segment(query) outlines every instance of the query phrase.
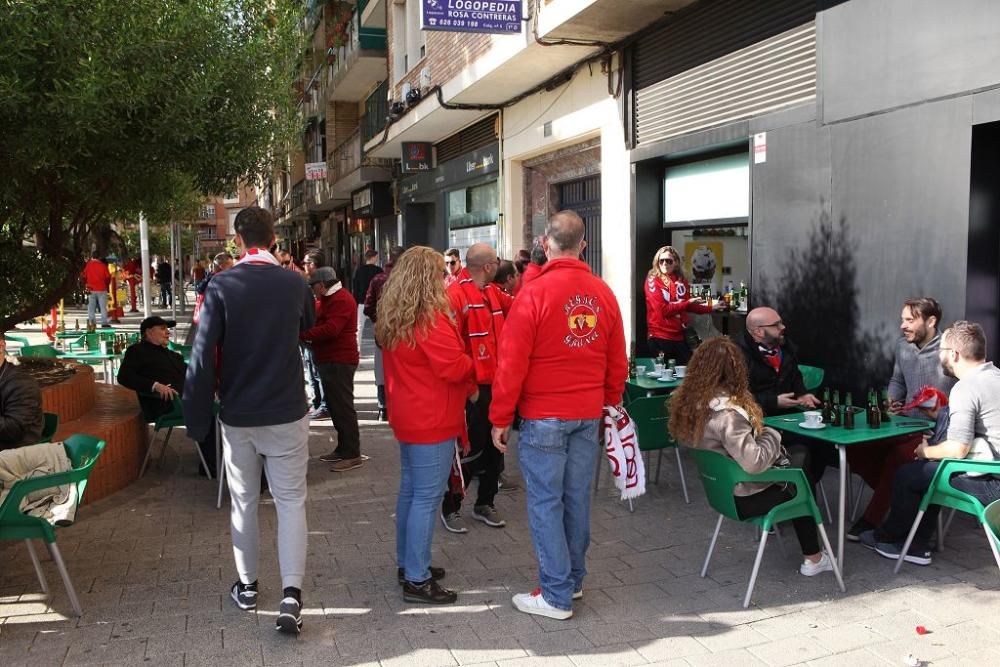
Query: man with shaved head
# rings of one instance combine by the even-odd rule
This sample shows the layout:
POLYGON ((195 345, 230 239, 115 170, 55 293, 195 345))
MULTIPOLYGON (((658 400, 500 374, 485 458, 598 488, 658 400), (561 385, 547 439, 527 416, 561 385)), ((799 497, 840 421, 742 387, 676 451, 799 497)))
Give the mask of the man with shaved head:
POLYGON ((744 353, 748 368, 750 389, 766 416, 789 413, 801 408, 811 409, 820 405, 820 401, 806 389, 798 364, 796 349, 785 339, 785 326, 779 314, 772 308, 760 307, 749 311, 746 320, 746 330, 742 339, 737 341, 744 353))
POLYGON ((520 612, 565 620, 573 615, 572 603, 584 596, 585 559, 590 540, 590 504, 592 480, 603 449, 598 428, 604 407, 620 405, 628 370, 623 324, 619 306, 611 289, 579 258, 586 245, 583 221, 574 211, 563 211, 550 218, 543 243, 548 260, 534 279, 520 290, 506 322, 499 350, 499 366, 493 384, 493 403, 490 413, 495 448, 504 451, 516 407, 522 418, 517 453, 526 485, 529 522, 538 562, 540 586, 535 592, 515 595, 512 602, 520 612))
MULTIPOLYGON (((478 400, 467 402, 466 411, 470 450, 462 459, 462 471, 466 486, 477 473, 480 478, 477 498, 472 514, 473 518, 495 528, 502 528, 506 524, 494 504, 500 474, 503 469, 503 453, 492 446, 489 413, 492 397, 492 386, 497 367, 497 350, 499 338, 513 299, 493 283, 499 264, 496 250, 486 243, 474 243, 466 252, 466 265, 454 275, 455 280, 446 290, 459 332, 474 363, 476 381, 479 387, 478 400)), ((464 533, 469 530, 463 525, 460 512, 462 493, 445 493, 442 509, 442 521, 449 532, 464 533)))

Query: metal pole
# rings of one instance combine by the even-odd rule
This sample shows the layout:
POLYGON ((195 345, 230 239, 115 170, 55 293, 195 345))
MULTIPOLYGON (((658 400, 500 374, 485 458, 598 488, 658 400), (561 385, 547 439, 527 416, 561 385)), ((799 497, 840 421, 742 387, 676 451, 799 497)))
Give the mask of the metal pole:
POLYGON ((150 317, 151 313, 150 299, 151 291, 149 245, 149 235, 148 224, 144 216, 140 213, 139 219, 140 235, 140 251, 142 266, 141 277, 142 275, 143 308, 144 318, 150 317))
POLYGON ((186 292, 185 285, 186 275, 184 270, 186 257, 183 251, 183 227, 181 223, 177 223, 177 232, 176 236, 177 250, 177 255, 179 258, 179 265, 177 271, 179 279, 178 281, 180 288, 179 292, 180 310, 182 317, 186 311, 186 292))
POLYGON ((171 292, 172 296, 171 301, 171 319, 176 321, 177 285, 175 278, 176 266, 176 222, 170 221, 170 264, 171 292))

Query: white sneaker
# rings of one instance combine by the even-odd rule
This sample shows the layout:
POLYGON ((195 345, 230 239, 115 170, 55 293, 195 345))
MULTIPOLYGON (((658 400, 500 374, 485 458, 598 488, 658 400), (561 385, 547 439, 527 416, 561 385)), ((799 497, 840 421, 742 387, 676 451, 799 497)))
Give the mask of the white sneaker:
POLYGON ((512 604, 520 611, 525 613, 543 616, 559 620, 565 620, 570 618, 573 614, 572 610, 565 610, 559 609, 547 603, 542 595, 540 587, 531 593, 518 594, 512 597, 512 604))
POLYGON ((572 599, 575 600, 579 600, 583 598, 583 590, 581 587, 581 589, 574 591, 572 595, 572 599))
POLYGON ((452 533, 463 534, 468 533, 468 529, 464 524, 461 513, 456 511, 448 515, 442 513, 440 516, 445 529, 452 533))
POLYGON ((833 570, 833 563, 829 555, 825 552, 823 552, 820 560, 814 563, 805 558, 800 568, 800 574, 810 577, 815 576, 821 573, 833 570))

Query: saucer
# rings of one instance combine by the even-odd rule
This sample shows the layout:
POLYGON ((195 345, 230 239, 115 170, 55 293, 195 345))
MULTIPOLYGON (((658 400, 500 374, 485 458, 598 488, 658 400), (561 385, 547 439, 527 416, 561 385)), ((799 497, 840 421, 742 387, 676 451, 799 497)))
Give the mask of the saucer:
POLYGON ((677 381, 678 378, 671 378, 657 377, 656 379, 661 382, 673 382, 677 381))
POLYGON ((653 378, 657 378, 661 377, 661 374, 656 372, 647 372, 645 376, 653 378))
POLYGON ((798 424, 801 428, 812 430, 817 430, 825 428, 827 426, 824 422, 817 425, 810 425, 805 422, 802 422, 798 424))

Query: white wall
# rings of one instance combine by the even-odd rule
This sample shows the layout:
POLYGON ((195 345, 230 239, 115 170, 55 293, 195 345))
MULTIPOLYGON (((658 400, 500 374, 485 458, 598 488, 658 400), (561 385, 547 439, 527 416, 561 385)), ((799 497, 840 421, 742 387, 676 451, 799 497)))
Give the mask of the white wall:
POLYGON ((612 287, 618 299, 628 340, 633 336, 632 313, 631 264, 633 239, 630 221, 630 155, 625 147, 623 128, 619 113, 620 102, 608 95, 608 82, 598 62, 582 67, 570 83, 553 91, 534 95, 503 112, 503 148, 505 179, 502 192, 505 227, 503 232, 501 254, 510 257, 519 248, 524 224, 523 161, 595 137, 601 139, 602 257, 602 270, 605 281, 612 287), (544 137, 544 124, 551 121, 551 136, 544 137))

